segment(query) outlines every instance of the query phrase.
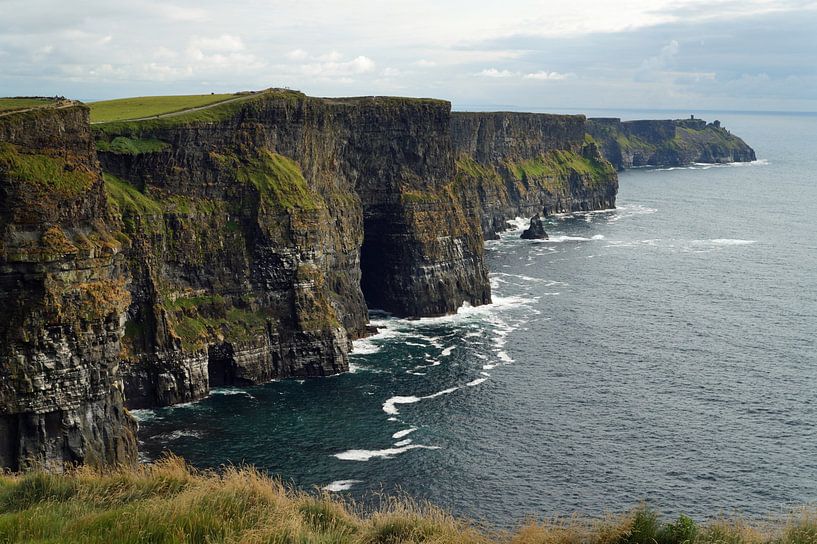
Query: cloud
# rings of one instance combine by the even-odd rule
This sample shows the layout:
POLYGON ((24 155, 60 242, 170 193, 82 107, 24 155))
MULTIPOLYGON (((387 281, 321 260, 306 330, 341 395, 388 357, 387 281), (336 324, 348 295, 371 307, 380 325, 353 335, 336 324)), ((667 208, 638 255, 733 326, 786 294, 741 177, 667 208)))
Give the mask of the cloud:
POLYGON ((514 77, 519 75, 519 73, 512 72, 508 70, 499 70, 495 68, 487 68, 489 69, 484 69, 477 73, 476 75, 480 77, 499 78, 509 78, 514 77))
POLYGON ((538 80, 542 81, 549 80, 563 80, 576 76, 572 73, 563 73, 551 71, 551 72, 542 70, 534 72, 523 73, 519 71, 501 70, 494 68, 480 70, 475 76, 502 79, 511 79, 509 78, 532 80, 538 80))
MULTIPOLYGON (((359 75, 373 72, 376 67, 375 62, 368 57, 360 55, 348 61, 315 62, 299 65, 299 72, 305 75, 328 78, 347 77, 355 75, 359 75)), ((336 58, 334 56, 326 58, 336 58)))
POLYGON ((391 2, 388 9, 356 9, 375 5, 377 0, 301 0, 295 3, 275 3, 275 9, 259 10, 256 0, 146 0, 62 2, 58 0, 0 0, 4 12, 15 16, 0 18, 0 95, 47 94, 100 98, 145 94, 204 92, 286 86, 321 95, 393 93, 447 98, 459 103, 534 106, 708 107, 817 110, 817 39, 817 3, 813 0, 626 0, 609 4, 591 0, 516 0, 500 4, 477 0, 474 9, 462 10, 462 2, 391 2))
POLYGON ((293 61, 301 61, 305 60, 309 58, 309 54, 305 51, 301 49, 297 49, 290 51, 286 54, 286 58, 293 61))
POLYGON ((569 73, 565 73, 542 71, 538 71, 536 72, 528 73, 523 76, 525 79, 542 80, 563 80, 573 76, 574 75, 569 73))

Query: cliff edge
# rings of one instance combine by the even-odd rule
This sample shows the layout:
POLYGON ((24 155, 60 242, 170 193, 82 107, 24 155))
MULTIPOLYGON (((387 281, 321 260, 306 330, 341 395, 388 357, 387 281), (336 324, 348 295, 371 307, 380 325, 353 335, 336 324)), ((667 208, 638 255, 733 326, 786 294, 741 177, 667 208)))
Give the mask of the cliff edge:
POLYGON ((740 138, 732 134, 717 121, 710 123, 700 119, 622 121, 617 118, 590 118, 588 122, 588 131, 599 143, 603 154, 618 170, 643 166, 681 166, 697 163, 714 163, 747 162, 756 160, 755 151, 740 138))

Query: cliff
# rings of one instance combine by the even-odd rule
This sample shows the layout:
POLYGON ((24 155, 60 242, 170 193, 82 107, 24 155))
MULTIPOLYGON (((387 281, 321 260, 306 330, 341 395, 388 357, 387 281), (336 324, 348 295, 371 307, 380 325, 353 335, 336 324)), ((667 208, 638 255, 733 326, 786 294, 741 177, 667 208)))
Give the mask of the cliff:
POLYGON ((740 138, 732 134, 717 121, 709 123, 699 119, 677 120, 656 120, 622 121, 617 118, 596 118, 588 120, 588 132, 600 145, 603 154, 618 170, 642 166, 681 166, 696 163, 714 163, 747 162, 756 160, 755 151, 740 138))
POLYGON ((290 91, 271 91, 200 112, 154 120, 99 125, 95 131, 109 191, 124 218, 125 231, 132 243, 126 253, 133 282, 126 326, 123 374, 129 407, 171 404, 201 398, 212 385, 258 383, 281 377, 330 375, 348 369, 349 340, 365 334, 368 306, 405 316, 433 316, 453 312, 464 302, 476 305, 491 301, 475 209, 464 206, 452 191, 455 174, 447 102, 393 98, 315 99, 290 91))
POLYGON ((135 425, 124 410, 118 364, 124 312, 129 302, 126 278, 123 274, 122 237, 117 219, 109 207, 89 127, 87 107, 80 105, 24 111, 0 117, 0 301, 3 311, 0 315, 0 468, 22 469, 36 465, 59 469, 64 461, 100 464, 135 462, 135 425))
POLYGON ((509 217, 614 207, 618 178, 587 133, 585 117, 530 114, 452 114, 448 101, 376 97, 319 100, 293 91, 273 90, 239 96, 212 106, 136 121, 109 122, 90 126, 85 105, 64 104, 0 115, 0 179, 2 183, 0 299, 8 310, 0 319, 0 466, 15 468, 71 462, 127 463, 134 460, 133 423, 124 409, 168 405, 200 399, 214 386, 256 384, 277 378, 323 376, 347 371, 351 340, 366 335, 368 310, 375 307, 406 318, 452 314, 463 304, 480 305, 491 301, 482 240, 504 228, 509 217))
POLYGON ((595 142, 587 136, 588 125, 584 116, 501 112, 497 113, 452 113, 452 134, 457 161, 460 193, 479 202, 482 230, 486 238, 495 237, 497 232, 506 229, 506 219, 518 216, 531 217, 535 215, 614 208, 618 184, 616 172, 602 156, 595 142))

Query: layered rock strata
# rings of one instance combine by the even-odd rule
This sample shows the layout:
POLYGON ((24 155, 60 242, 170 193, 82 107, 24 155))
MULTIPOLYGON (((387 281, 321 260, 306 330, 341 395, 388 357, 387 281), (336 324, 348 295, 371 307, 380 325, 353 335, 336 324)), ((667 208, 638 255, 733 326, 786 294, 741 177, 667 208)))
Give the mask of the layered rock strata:
POLYGON ((37 466, 60 470, 64 463, 114 464, 135 462, 135 425, 123 407, 123 394, 118 370, 125 311, 130 301, 122 251, 124 243, 118 220, 109 206, 88 123, 88 109, 80 104, 8 114, 0 117, 0 306, 4 310, 0 314, 0 468, 21 469, 37 466))
POLYGON ((348 369, 349 339, 364 335, 368 306, 403 316, 433 316, 453 312, 464 302, 476 305, 491 301, 476 205, 464 202, 453 193, 456 175, 450 130, 450 105, 443 101, 390 98, 314 99, 295 92, 273 91, 199 113, 141 122, 105 124, 95 130, 110 194, 118 206, 132 244, 127 251, 133 301, 128 311, 123 369, 129 406, 169 405, 202 397, 212 385, 257 383, 280 377, 329 375, 348 369))
POLYGON ((717 121, 710 123, 699 119, 622 121, 617 118, 590 118, 588 122, 588 131, 600 145, 603 154, 618 170, 643 166, 681 166, 697 163, 714 163, 747 162, 756 160, 755 151, 740 138, 732 134, 717 121))
POLYGON ((519 216, 529 217, 539 214, 549 214, 614 208, 618 184, 616 172, 602 156, 593 139, 587 136, 587 119, 580 115, 558 115, 523 113, 458 113, 452 114, 452 134, 458 169, 458 193, 479 203, 481 226, 485 238, 495 238, 497 232, 506 229, 507 219, 519 216))

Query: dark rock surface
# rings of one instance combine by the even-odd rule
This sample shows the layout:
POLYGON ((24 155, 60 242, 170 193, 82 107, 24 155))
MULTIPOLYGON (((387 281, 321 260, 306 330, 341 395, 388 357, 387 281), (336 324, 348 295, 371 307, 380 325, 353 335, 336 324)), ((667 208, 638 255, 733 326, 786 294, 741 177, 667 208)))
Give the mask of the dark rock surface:
POLYGON ((755 151, 740 138, 732 134, 717 121, 710 123, 699 119, 622 121, 617 118, 590 118, 588 122, 588 131, 600 145, 603 154, 618 170, 642 166, 681 166, 697 163, 713 163, 746 162, 756 160, 755 151))
POLYGON ((118 220, 109 207, 89 128, 87 107, 74 106, 61 109, 43 109, 0 117, 0 307, 4 308, 0 316, 0 467, 15 470, 38 466, 59 470, 66 463, 116 464, 136 462, 135 422, 124 411, 119 364, 120 340, 129 299, 123 266, 121 233, 118 220))
POLYGON ((457 113, 452 114, 452 130, 458 170, 458 192, 478 204, 481 226, 485 238, 496 238, 497 232, 506 229, 506 220, 513 217, 614 208, 619 179, 614 169, 601 155, 595 143, 586 136, 587 122, 583 115, 559 115, 524 113, 457 113))
POLYGON ((523 232, 520 237, 522 239, 548 239, 548 235, 545 229, 544 222, 541 216, 538 214, 531 218, 529 227, 525 230, 523 232))
POLYGON ((205 396, 211 385, 257 383, 288 376, 323 376, 348 370, 349 340, 365 335, 368 306, 403 316, 434 316, 453 312, 465 302, 476 305, 491 301, 476 207, 451 193, 455 172, 450 131, 450 104, 442 101, 393 98, 315 99, 296 92, 271 91, 215 112, 213 118, 173 117, 158 121, 107 124, 96 129, 101 160, 133 245, 127 250, 133 302, 128 311, 123 372, 129 407, 175 404, 205 396), (138 149, 146 142, 160 143, 141 153, 110 151, 125 138, 138 149))

